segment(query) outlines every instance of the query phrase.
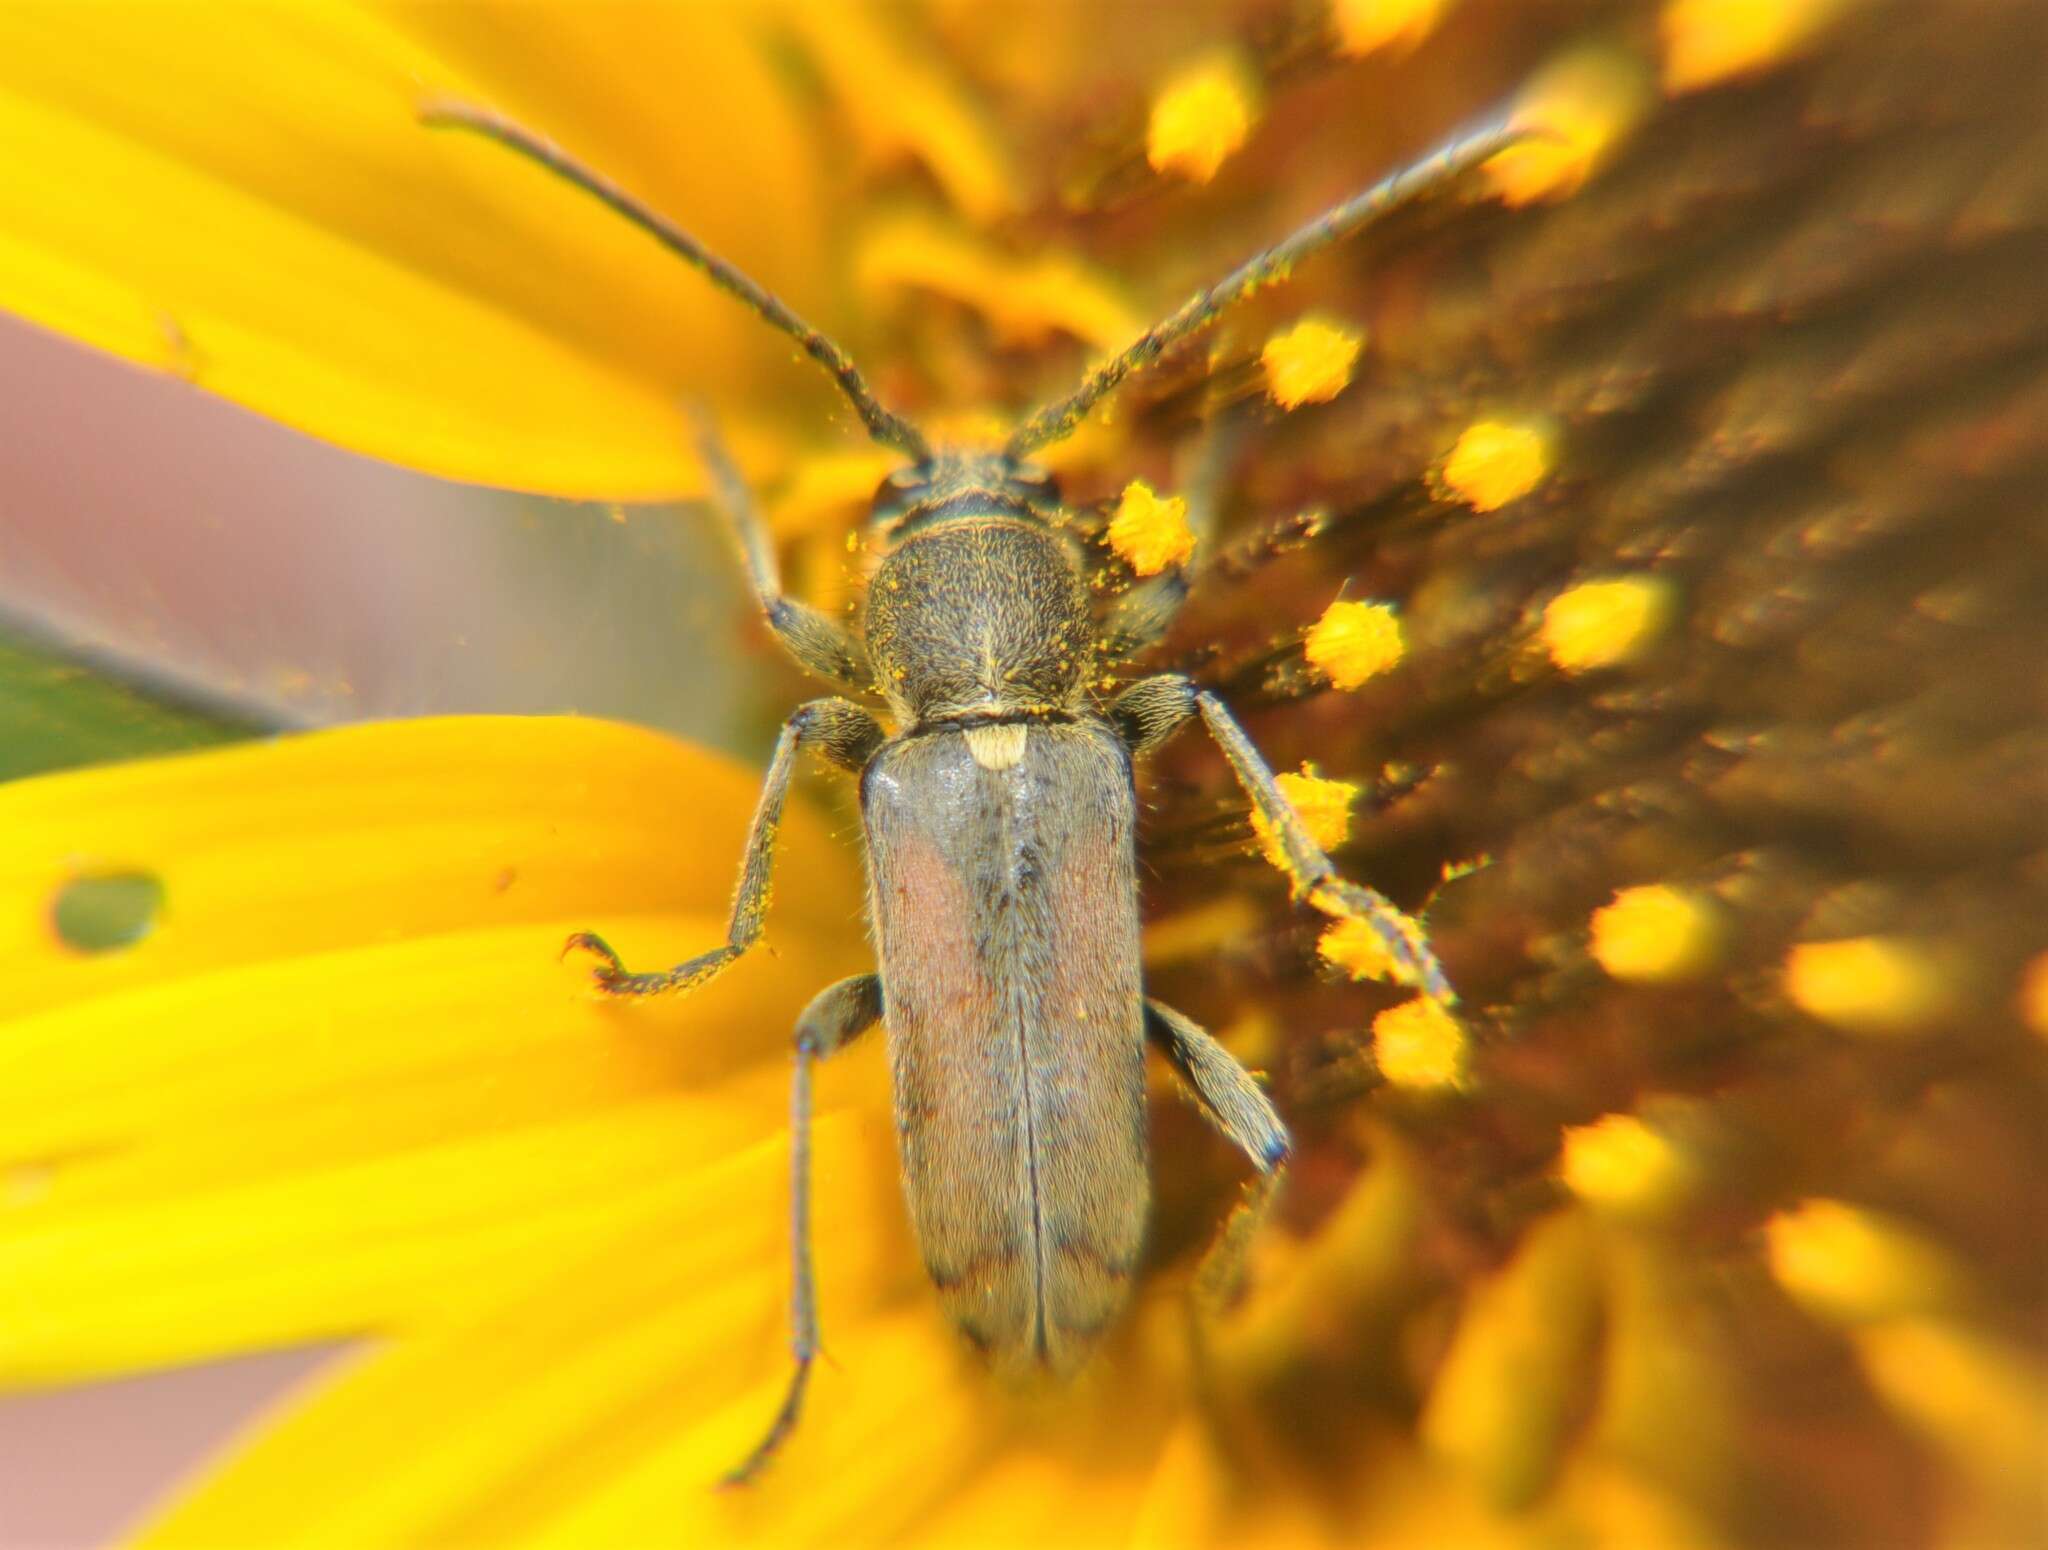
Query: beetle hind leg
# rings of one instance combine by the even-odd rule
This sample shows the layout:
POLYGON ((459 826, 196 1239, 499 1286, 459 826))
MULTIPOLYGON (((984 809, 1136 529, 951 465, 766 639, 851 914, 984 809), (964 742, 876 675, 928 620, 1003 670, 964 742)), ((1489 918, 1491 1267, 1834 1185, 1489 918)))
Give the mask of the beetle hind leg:
POLYGON ((882 1013, 882 986, 877 974, 864 974, 841 980, 818 994, 799 1017, 794 1038, 796 1055, 791 1094, 792 1235, 791 1344, 794 1370, 775 1418, 751 1453, 722 1479, 727 1488, 746 1484, 761 1471, 793 1431, 799 1418, 811 1368, 820 1348, 810 1237, 809 1169, 812 1066, 816 1060, 844 1046, 879 1021, 882 1013))
POLYGON ((1205 1117, 1246 1155, 1258 1172, 1217 1232, 1197 1269, 1194 1290, 1197 1306, 1204 1311, 1217 1311, 1234 1299, 1242 1283, 1249 1249, 1277 1191, 1290 1150, 1290 1138, 1273 1105, 1249 1073, 1213 1036, 1176 1010, 1148 998, 1145 1007, 1145 1031, 1191 1089, 1205 1117))

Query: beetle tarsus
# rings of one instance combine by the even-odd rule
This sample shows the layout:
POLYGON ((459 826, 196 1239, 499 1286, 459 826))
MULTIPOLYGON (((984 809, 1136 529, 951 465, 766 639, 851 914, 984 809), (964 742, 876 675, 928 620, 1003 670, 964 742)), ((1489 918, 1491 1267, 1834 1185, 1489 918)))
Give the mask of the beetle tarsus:
POLYGON ((794 1430, 799 1417, 812 1363, 812 1354, 799 1355, 782 1404, 768 1430, 745 1460, 722 1477, 719 1483, 721 1489, 736 1489, 750 1484, 766 1466, 794 1430))

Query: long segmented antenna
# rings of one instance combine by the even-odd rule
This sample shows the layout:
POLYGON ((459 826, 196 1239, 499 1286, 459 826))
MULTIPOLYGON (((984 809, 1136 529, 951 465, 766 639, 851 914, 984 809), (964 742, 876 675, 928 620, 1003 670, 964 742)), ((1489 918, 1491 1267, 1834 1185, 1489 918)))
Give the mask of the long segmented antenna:
POLYGON ((794 340, 833 377, 875 441, 900 450, 921 463, 932 458, 932 447, 918 428, 880 403, 845 350, 799 317, 770 292, 673 223, 600 174, 583 165, 551 141, 490 110, 461 102, 437 100, 422 104, 417 115, 423 126, 471 131, 528 158, 590 194, 665 246, 794 340))
POLYGON ((1014 460, 1072 433, 1089 411, 1133 371, 1151 365, 1171 346, 1210 325, 1233 305, 1286 278, 1300 260, 1351 235, 1374 220, 1414 198, 1452 180, 1518 141, 1542 133, 1499 118, 1457 137, 1435 151, 1327 211, 1276 244, 1250 258, 1221 281, 1200 292, 1110 360, 1096 367, 1071 395, 1040 408, 1012 434, 1003 450, 1014 460))

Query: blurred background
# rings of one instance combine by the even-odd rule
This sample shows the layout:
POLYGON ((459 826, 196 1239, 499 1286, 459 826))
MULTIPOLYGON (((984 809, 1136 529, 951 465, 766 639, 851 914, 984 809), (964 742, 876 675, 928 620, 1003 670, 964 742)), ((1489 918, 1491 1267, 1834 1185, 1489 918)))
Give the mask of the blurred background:
MULTIPOLYGON (((721 531, 702 514, 669 507, 587 506, 436 481, 317 442, 171 380, 86 351, 15 319, 0 317, 0 394, 9 409, 0 476, 10 496, 0 535, 0 606, 14 649, 108 667, 109 676, 235 720, 287 727, 436 712, 580 712, 636 720, 728 747, 747 658, 717 647, 746 617, 721 531)), ((64 757, 56 727, 8 726, 0 768, 13 775, 64 757)))
MULTIPOLYGON (((2043 1542, 2048 1143, 2048 246, 2048 10, 2027 0, 1386 6, 1220 3, 1163 10, 933 4, 881 8, 993 129, 1016 197, 978 210, 926 155, 822 159, 843 215, 825 255, 856 277, 820 293, 906 410, 1017 410, 1100 351, 1086 307, 1140 318, 1473 114, 1533 89, 1562 104, 1577 171, 1403 213, 1173 356, 1056 459, 1083 520, 1099 525, 1133 475, 1167 486, 1223 415, 1241 426, 1210 583, 1146 669, 1182 666, 1227 692, 1278 769, 1312 765, 1357 787, 1338 860, 1426 918, 1473 1029, 1452 1070, 1408 1064, 1366 1032, 1399 993, 1343 974, 1252 846, 1244 805, 1212 749, 1185 737, 1145 777, 1150 982, 1265 1071, 1302 1148, 1271 1256, 1307 1252, 1392 1159, 1415 1222, 1409 1249, 1238 1398, 1313 1480, 1352 1466, 1331 1437, 1396 1435, 1436 1456, 1524 1543, 1549 1543, 1545 1502, 1587 1456, 1674 1508, 1635 1519, 1641 1543, 2011 1546, 2043 1542), (1395 603, 1408 653, 1393 671, 1338 693, 1304 650, 1308 629, 1338 597, 1395 603), (1331 402, 1282 407, 1262 347, 1309 312, 1341 322, 1364 346, 1331 402), (1233 81, 1248 122, 1162 149, 1157 113, 1187 69, 1233 81), (1046 305, 990 256, 1062 255, 1089 278, 1046 305), (903 259, 906 208, 965 243, 903 259)), ((0 772, 9 776, 336 720, 463 711, 569 711, 632 719, 756 757, 799 686, 762 644, 714 526, 693 505, 587 504, 442 482, 343 451, 20 323, 0 321, 0 772)), ((305 1352, 86 1392, 0 1398, 0 1531, 10 1545, 92 1545, 259 1402, 323 1359, 305 1352)), ((826 426, 791 421, 758 471, 801 591, 836 604, 852 585, 845 541, 873 475, 826 426)), ((1161 1242, 1191 1243, 1234 1173, 1184 1112, 1162 1109, 1161 1242)), ((842 124, 808 23, 778 39, 824 139, 842 124)))

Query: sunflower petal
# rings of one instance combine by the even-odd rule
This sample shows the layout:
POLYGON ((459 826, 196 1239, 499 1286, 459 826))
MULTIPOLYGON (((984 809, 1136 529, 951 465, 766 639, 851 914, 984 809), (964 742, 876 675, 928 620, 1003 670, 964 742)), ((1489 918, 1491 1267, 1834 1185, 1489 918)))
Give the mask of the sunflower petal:
MULTIPOLYGON (((505 1291, 480 1310, 366 1356, 287 1414, 271 1418, 222 1467, 169 1508, 142 1538, 149 1545, 291 1542, 306 1545, 504 1542, 634 1464, 699 1417, 736 1405, 761 1426, 775 1403, 755 1393, 785 1381, 786 1144, 778 1138, 713 1166, 693 1168, 666 1192, 660 1208, 617 1222, 550 1260, 546 1273, 505 1291)), ((866 1365, 865 1311, 901 1291, 913 1262, 900 1219, 876 1212, 877 1194, 893 1186, 894 1143, 886 1123, 847 1115, 821 1121, 815 1137, 817 1242, 826 1327, 835 1344, 866 1365)), ((745 1448, 692 1454, 669 1483, 679 1497, 701 1496, 745 1448)))
POLYGON ((135 1201, 66 1203, 62 1198, 13 1212, 0 1245, 0 1383, 67 1381, 349 1334, 405 1328, 486 1301, 619 1225, 661 1216, 705 1165, 774 1134, 780 1122, 776 1072, 705 1095, 670 1097, 361 1159, 135 1201))
MULTIPOLYGON (((782 1073, 795 1019, 806 997, 844 966, 844 950, 826 955, 805 939, 783 943, 781 962, 746 961, 697 994, 632 1007, 606 1003, 556 957, 565 928, 554 925, 461 933, 194 976, 17 1020, 0 1039, 0 1163, 56 1163, 40 1204, 134 1203, 373 1156, 750 1078, 764 1061, 782 1073)), ((631 934, 604 925, 615 940, 694 944, 720 940, 725 922, 709 914, 630 921, 631 934)), ((772 1125, 784 1120, 779 1089, 764 1105, 772 1125)))
POLYGON ((0 13, 0 140, 13 148, 0 204, 0 305, 142 364, 169 372, 339 444, 444 476, 572 495, 633 499, 689 491, 701 483, 673 406, 680 394, 734 396, 806 382, 772 333, 610 212, 499 148, 424 130, 415 119, 424 98, 449 95, 491 104, 528 120, 654 203, 802 308, 815 294, 822 244, 815 168, 793 103, 761 52, 750 7, 636 8, 627 27, 610 8, 552 4, 503 9, 315 3, 239 11, 230 26, 208 5, 25 3, 0 13), (761 188, 775 190, 774 220, 758 219, 761 188), (690 153, 718 125, 717 154, 690 153))
MULTIPOLYGON (((677 908, 723 909, 735 876, 759 776, 732 762, 639 729, 576 718, 467 717, 360 726, 169 759, 93 769, 15 783, 0 790, 0 828, 10 839, 0 863, 0 1015, 20 1013, 210 970, 452 930, 677 908), (138 872, 161 880, 166 898, 154 931, 124 951, 82 954, 67 947, 51 926, 51 908, 68 882, 107 872, 138 872)), ((778 863, 804 886, 787 886, 769 927, 843 929, 859 912, 848 856, 798 803, 784 826, 778 863)))
POLYGON ((717 1473, 751 1449, 780 1396, 785 1374, 776 1373, 694 1425, 675 1432, 616 1479, 582 1490, 566 1512, 542 1524, 529 1543, 566 1546, 665 1543, 693 1545, 877 1543, 903 1530, 987 1456, 996 1439, 998 1411, 986 1402, 991 1380, 970 1358, 931 1306, 921 1304, 895 1317, 841 1330, 833 1337, 839 1365, 822 1367, 812 1385, 803 1423, 769 1471, 744 1491, 713 1491, 717 1473))
POLYGON ((7 981, 25 1011, 0 1026, 0 1157, 14 1164, 0 1221, 0 1377, 40 1383, 410 1323, 473 1301, 591 1235, 658 1209, 677 1178, 782 1129, 787 1081, 779 1057, 804 996, 854 964, 847 862, 814 818, 792 812, 787 845, 807 884, 786 902, 782 965, 755 958, 700 995, 634 1007, 601 1001, 557 952, 570 923, 600 926, 637 959, 663 961, 716 940, 755 780, 746 771, 642 731, 568 718, 475 718, 366 727, 24 782, 0 791, 0 818, 18 838, 0 894, 13 933, 7 981), (143 868, 163 880, 162 921, 127 950, 80 955, 47 926, 48 899, 69 875, 107 865, 143 868), (693 816, 687 846, 673 824, 684 802, 693 816), (646 913, 682 900, 697 914, 646 913))

